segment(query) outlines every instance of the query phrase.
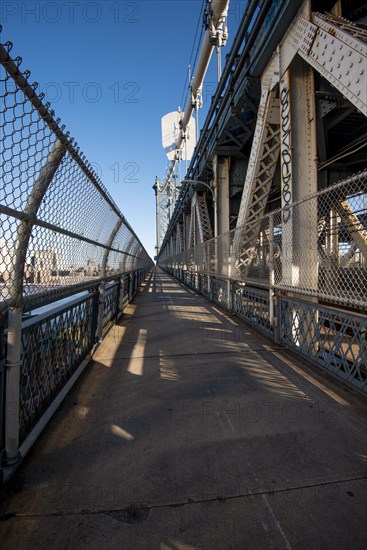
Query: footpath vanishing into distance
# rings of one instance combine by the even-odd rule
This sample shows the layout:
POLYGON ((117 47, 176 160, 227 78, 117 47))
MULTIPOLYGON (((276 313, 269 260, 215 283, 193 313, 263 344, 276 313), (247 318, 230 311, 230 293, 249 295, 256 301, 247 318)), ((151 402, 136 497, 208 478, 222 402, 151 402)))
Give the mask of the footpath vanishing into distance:
POLYGON ((240 320, 221 310, 156 268, 116 326, 112 328, 82 375, 19 469, 11 485, 1 498, 0 545, 3 550, 47 549, 130 550, 323 549, 358 550, 367 547, 366 517, 367 473, 365 402, 360 398, 257 333, 240 320))

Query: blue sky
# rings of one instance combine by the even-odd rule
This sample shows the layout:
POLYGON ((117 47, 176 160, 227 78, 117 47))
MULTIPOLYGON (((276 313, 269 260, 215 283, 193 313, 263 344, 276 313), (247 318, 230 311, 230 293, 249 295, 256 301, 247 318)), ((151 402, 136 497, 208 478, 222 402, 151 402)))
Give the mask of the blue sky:
MULTIPOLYGON (((155 237, 155 198, 152 188, 156 175, 163 179, 168 163, 161 144, 161 117, 171 111, 175 111, 180 104, 201 7, 203 0, 150 0, 128 1, 108 0, 96 2, 85 0, 31 1, 4 1, 1 6, 2 42, 13 41, 12 57, 20 56, 24 59, 21 68, 31 70, 30 82, 37 81, 54 109, 94 167, 114 199, 135 230, 150 254, 154 255, 155 237)), ((246 4, 245 0, 232 0, 228 20, 230 39, 223 53, 223 59, 235 32, 246 4)), ((203 90, 204 107, 199 115, 202 124, 216 82, 216 61, 214 55, 203 90)))

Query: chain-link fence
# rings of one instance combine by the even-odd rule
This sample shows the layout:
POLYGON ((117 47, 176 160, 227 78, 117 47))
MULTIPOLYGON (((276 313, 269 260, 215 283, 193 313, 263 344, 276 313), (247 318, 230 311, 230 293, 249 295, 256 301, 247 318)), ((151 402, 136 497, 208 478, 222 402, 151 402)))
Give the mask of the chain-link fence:
POLYGON ((54 299, 67 295, 72 291, 82 289, 109 276, 114 276, 150 265, 151 261, 143 246, 74 141, 56 119, 49 103, 43 104, 43 94, 37 95, 37 83, 31 84, 29 71, 21 71, 21 58, 11 59, 10 52, 12 46, 9 42, 0 46, 0 56, 2 71, 0 83, 1 105, 1 161, 2 169, 0 218, 1 222, 0 283, 0 312, 21 302, 28 309, 40 304, 52 294, 54 299))
POLYGON ((11 469, 27 446, 26 440, 31 440, 37 424, 50 415, 85 366, 87 358, 99 343, 105 331, 118 316, 137 291, 152 262, 139 239, 118 208, 73 139, 69 135, 41 94, 37 95, 37 83, 31 84, 29 71, 21 71, 21 58, 10 58, 12 43, 0 44, 1 73, 0 78, 1 153, 0 242, 0 463, 11 469))
POLYGON ((239 281, 265 288, 273 287, 280 291, 295 293, 307 297, 316 297, 326 302, 367 310, 367 170, 337 183, 303 200, 271 213, 250 225, 245 225, 170 258, 160 258, 160 266, 170 268, 198 272, 211 276, 239 281))

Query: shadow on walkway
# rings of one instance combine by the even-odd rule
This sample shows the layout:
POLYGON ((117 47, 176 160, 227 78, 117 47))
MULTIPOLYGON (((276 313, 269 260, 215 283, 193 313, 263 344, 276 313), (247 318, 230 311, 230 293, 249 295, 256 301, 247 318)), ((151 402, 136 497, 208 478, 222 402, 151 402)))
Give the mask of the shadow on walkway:
POLYGON ((363 419, 364 405, 332 382, 328 382, 234 317, 221 311, 159 270, 154 270, 133 303, 127 307, 122 319, 111 331, 20 469, 2 505, 3 519, 0 523, 1 547, 21 550, 33 547, 69 549, 193 549, 262 548, 353 549, 364 548, 367 541, 365 522, 366 500, 366 435, 363 419))

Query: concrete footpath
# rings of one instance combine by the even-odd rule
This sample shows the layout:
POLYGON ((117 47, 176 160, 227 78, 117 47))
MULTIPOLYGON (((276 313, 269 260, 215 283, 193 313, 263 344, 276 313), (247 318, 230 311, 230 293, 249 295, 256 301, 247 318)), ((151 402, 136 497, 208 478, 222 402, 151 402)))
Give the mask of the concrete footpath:
POLYGON ((16 475, 11 487, 1 499, 0 546, 2 550, 54 549, 193 550, 259 549, 358 550, 367 547, 366 517, 367 473, 365 402, 314 369, 305 366, 282 348, 251 330, 246 324, 183 287, 163 272, 155 270, 117 325, 111 330, 89 365, 35 445, 16 475))

